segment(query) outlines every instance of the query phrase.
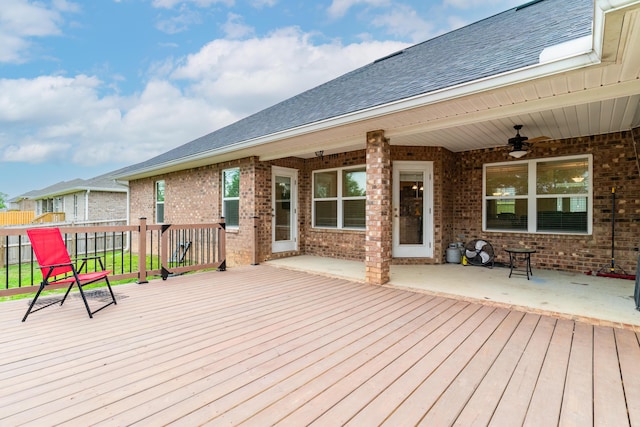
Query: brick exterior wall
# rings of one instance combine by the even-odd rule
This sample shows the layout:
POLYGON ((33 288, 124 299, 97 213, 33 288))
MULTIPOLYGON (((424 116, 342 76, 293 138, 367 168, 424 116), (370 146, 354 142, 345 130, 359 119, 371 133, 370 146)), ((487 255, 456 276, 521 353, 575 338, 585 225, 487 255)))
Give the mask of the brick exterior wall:
POLYGON ((482 232, 482 164, 509 161, 507 148, 499 148, 460 153, 455 180, 453 228, 455 237, 462 236, 465 241, 481 238, 490 242, 496 252, 496 261, 508 262, 508 256, 503 249, 512 246, 528 246, 538 250, 532 257, 532 264, 538 268, 577 272, 596 271, 611 262, 611 188, 616 187, 615 250, 616 264, 624 268, 627 273, 634 274, 640 242, 640 174, 633 136, 639 134, 637 129, 633 132, 616 133, 557 141, 536 143, 525 159, 562 157, 570 155, 593 154, 593 235, 538 234, 487 232, 482 232))
POLYGON ((238 167, 240 171, 240 192, 241 196, 239 225, 237 229, 227 228, 227 266, 244 265, 252 263, 254 256, 254 236, 253 217, 255 213, 254 195, 255 189, 254 167, 256 159, 250 158, 183 171, 137 180, 130 182, 130 217, 133 224, 141 217, 146 217, 149 223, 155 223, 155 181, 165 180, 165 193, 164 222, 168 224, 175 223, 185 224, 196 223, 219 222, 222 215, 222 204, 220 195, 222 170, 238 167))
POLYGON ((301 223, 300 233, 303 237, 301 241, 301 252, 310 255, 331 257, 340 259, 364 261, 365 251, 365 232, 357 230, 343 230, 317 229, 312 227, 312 177, 313 171, 318 170, 352 166, 365 166, 366 162, 365 150, 358 150, 352 152, 328 155, 321 158, 308 159, 300 175, 299 184, 300 206, 304 219, 301 223))
MULTIPOLYGON (((507 258, 503 248, 510 246, 531 246, 539 250, 532 258, 534 267, 570 271, 594 271, 611 262, 611 187, 616 186, 616 263, 633 275, 640 245, 640 175, 639 169, 640 129, 629 132, 537 143, 525 159, 548 158, 588 153, 593 154, 594 191, 593 212, 593 235, 566 235, 482 232, 482 164, 510 161, 506 147, 459 153, 453 153, 441 147, 390 147, 391 170, 393 161, 433 161, 434 258, 419 258, 393 259, 392 263, 403 264, 445 263, 447 244, 458 241, 464 242, 477 238, 487 239, 496 249, 497 261, 505 262, 507 258)), ((218 222, 222 212, 220 193, 222 169, 240 167, 241 174, 240 227, 227 233, 227 260, 229 266, 247 264, 285 256, 306 254, 361 261, 365 260, 366 231, 313 229, 312 224, 312 174, 315 170, 367 164, 366 150, 348 152, 309 159, 289 158, 261 162, 256 158, 248 158, 130 182, 130 218, 134 225, 137 218, 146 217, 153 224, 155 217, 154 182, 160 179, 165 179, 165 223, 184 223, 218 222), (298 170, 298 252, 271 253, 272 232, 271 166, 280 166, 298 170)))

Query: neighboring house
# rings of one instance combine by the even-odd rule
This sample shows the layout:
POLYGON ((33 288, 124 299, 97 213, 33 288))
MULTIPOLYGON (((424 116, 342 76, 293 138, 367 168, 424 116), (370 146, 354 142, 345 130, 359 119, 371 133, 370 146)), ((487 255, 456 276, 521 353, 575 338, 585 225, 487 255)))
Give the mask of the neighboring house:
POLYGON ((127 186, 115 180, 107 174, 85 180, 77 179, 58 183, 40 190, 35 190, 18 197, 24 200, 31 200, 34 205, 36 217, 49 213, 64 213, 64 222, 71 222, 115 220, 124 220, 128 217, 127 206, 127 186))
POLYGON ((569 271, 594 271, 611 262, 613 187, 616 195, 615 261, 633 273, 640 243, 640 54, 640 0, 544 0, 531 2, 388 56, 149 160, 118 171, 115 176, 130 183, 130 218, 146 217, 164 223, 212 222, 224 216, 227 226, 227 258, 231 266, 301 253, 365 261, 367 283, 386 283, 390 264, 443 264, 449 243, 482 238, 492 243, 499 261, 508 259, 503 249, 510 246, 535 247, 534 266, 569 271), (515 125, 523 125, 520 134, 536 141, 528 146, 516 138, 515 125))
POLYGON ((36 202, 30 198, 32 192, 29 192, 22 195, 13 198, 9 200, 7 204, 8 210, 19 211, 31 211, 35 212, 36 202))

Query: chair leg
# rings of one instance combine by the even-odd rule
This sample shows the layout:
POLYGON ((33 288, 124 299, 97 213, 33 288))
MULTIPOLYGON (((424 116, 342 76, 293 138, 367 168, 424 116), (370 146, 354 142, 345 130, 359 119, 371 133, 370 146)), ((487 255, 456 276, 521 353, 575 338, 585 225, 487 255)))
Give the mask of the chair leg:
POLYGON ((93 313, 91 311, 87 300, 83 290, 83 286, 79 283, 78 284, 78 288, 86 309, 89 316, 91 318, 93 317, 93 313))
POLYGON ((104 277, 105 281, 110 294, 112 299, 113 300, 93 311, 92 312, 90 308, 87 300, 85 295, 83 291, 83 285, 78 285, 80 292, 82 298, 90 318, 93 318, 93 314, 94 314, 112 304, 117 305, 117 302, 115 298, 115 294, 113 292, 109 281, 107 277, 104 277))
POLYGON ((111 296, 112 300, 112 301, 108 303, 93 311, 92 314, 94 314, 103 309, 111 305, 112 304, 117 305, 116 299, 109 281, 107 277, 104 278, 111 296))
POLYGON ((22 320, 22 322, 25 322, 28 316, 31 312, 39 296, 43 290, 45 286, 46 285, 42 282, 38 290, 27 311, 22 320))
POLYGON ((111 295, 112 299, 114 305, 118 305, 117 304, 114 293, 113 294, 112 288, 110 284, 109 280, 106 276, 105 279, 109 291, 111 295))
POLYGON ((60 305, 62 306, 64 303, 71 290, 73 286, 74 282, 72 282, 68 288, 64 296, 61 301, 60 305))

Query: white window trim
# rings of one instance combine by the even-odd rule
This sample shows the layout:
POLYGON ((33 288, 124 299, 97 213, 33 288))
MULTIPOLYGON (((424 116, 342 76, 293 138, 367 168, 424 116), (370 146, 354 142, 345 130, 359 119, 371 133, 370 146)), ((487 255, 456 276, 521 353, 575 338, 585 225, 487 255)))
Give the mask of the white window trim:
MULTIPOLYGON (((226 193, 225 189, 226 185, 225 173, 229 171, 237 171, 240 176, 240 167, 235 167, 233 168, 229 168, 222 170, 222 190, 221 194, 222 206, 222 216, 226 219, 227 218, 226 207, 225 201, 229 201, 238 200, 238 209, 240 209, 239 205, 240 205, 240 196, 234 197, 225 197, 225 193, 226 193)), ((227 228, 235 230, 239 228, 239 224, 237 225, 227 225, 227 228)), ((239 219, 239 211, 238 213, 238 221, 239 219)))
POLYGON ((342 196, 343 186, 343 171, 352 171, 364 169, 366 174, 366 165, 362 164, 363 165, 355 165, 344 167, 314 170, 312 173, 312 186, 311 190, 312 202, 312 228, 316 229, 337 230, 347 230, 364 231, 367 227, 344 227, 343 208, 343 202, 351 200, 365 200, 366 204, 366 196, 342 196), (337 171, 337 197, 317 198, 315 196, 315 187, 316 173, 332 172, 333 171, 337 171), (316 201, 337 201, 337 223, 336 227, 322 226, 315 226, 316 222, 315 218, 316 214, 316 201))
MULTIPOLYGON (((577 155, 535 159, 527 160, 483 164, 482 197, 482 231, 487 232, 516 233, 543 234, 568 235, 591 235, 593 231, 593 154, 577 155), (587 194, 562 194, 563 197, 587 197, 587 232, 547 231, 536 231, 537 217, 536 201, 539 197, 536 193, 537 163, 542 162, 570 160, 576 159, 587 159, 588 163, 589 185, 587 194), (528 164, 528 191, 526 196, 512 196, 511 199, 528 199, 528 214, 527 230, 499 229, 487 229, 487 220, 486 216, 487 206, 487 200, 498 199, 486 195, 486 173, 487 167, 507 165, 512 165, 516 164, 528 164)), ((560 195, 549 195, 548 197, 557 197, 560 195)))
POLYGON ((155 181, 154 188, 155 210, 155 223, 159 224, 164 223, 165 209, 164 210, 166 198, 166 184, 165 180, 157 180, 159 181, 155 181), (160 202, 159 200, 158 202, 158 185, 161 181, 162 182, 164 186, 164 200, 160 202), (163 207, 163 217, 162 221, 158 221, 158 205, 160 205, 160 203, 163 207))

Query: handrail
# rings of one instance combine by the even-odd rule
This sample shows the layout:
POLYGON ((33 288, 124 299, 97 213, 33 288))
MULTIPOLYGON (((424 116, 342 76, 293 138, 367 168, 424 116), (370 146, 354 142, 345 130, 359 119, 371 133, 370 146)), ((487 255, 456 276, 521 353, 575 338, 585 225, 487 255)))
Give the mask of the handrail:
MULTIPOLYGON (((109 259, 111 265, 106 268, 113 271, 109 278, 112 282, 125 279, 136 279, 138 283, 146 283, 151 276, 159 276, 165 280, 172 275, 207 269, 217 269, 222 271, 226 269, 226 232, 224 223, 188 224, 147 224, 146 218, 140 218, 140 225, 104 226, 63 226, 59 227, 72 257, 93 255, 109 259), (132 260, 136 255, 139 261, 133 265, 132 260), (179 257, 173 256, 177 251, 181 251, 179 257)), ((27 228, 0 228, 0 297, 37 291, 41 278, 26 233, 27 228)))
POLYGON ((31 222, 33 224, 53 223, 56 222, 64 222, 66 215, 64 212, 46 212, 32 219, 31 222))

